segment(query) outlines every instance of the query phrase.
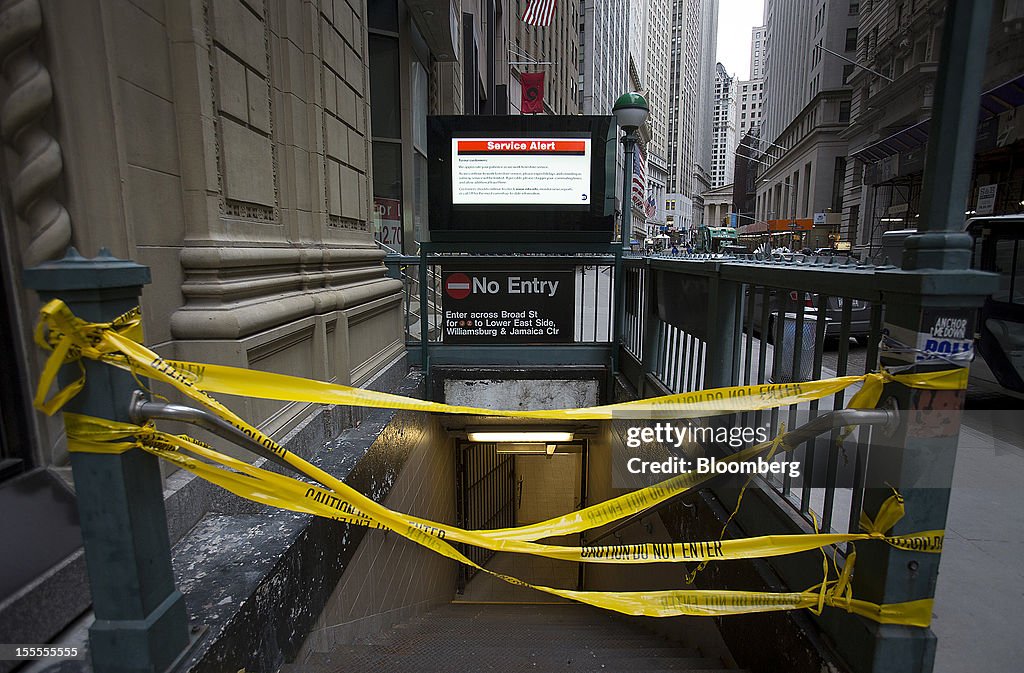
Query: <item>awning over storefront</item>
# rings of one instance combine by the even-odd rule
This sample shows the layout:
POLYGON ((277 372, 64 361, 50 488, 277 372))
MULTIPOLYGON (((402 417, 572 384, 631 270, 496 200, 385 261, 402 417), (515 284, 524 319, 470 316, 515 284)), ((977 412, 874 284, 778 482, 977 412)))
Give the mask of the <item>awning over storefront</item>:
MULTIPOLYGON (((991 135, 994 142, 996 129, 991 128, 999 115, 1024 104, 1024 74, 982 94, 981 99, 979 121, 979 143, 991 135)), ((887 157, 922 147, 927 143, 930 124, 929 119, 907 127, 885 138, 853 152, 852 156, 869 163, 879 161, 887 157)))
POLYGON ((774 219, 768 220, 768 230, 773 232, 788 231, 811 230, 813 227, 813 220, 810 218, 793 218, 789 219, 774 219))

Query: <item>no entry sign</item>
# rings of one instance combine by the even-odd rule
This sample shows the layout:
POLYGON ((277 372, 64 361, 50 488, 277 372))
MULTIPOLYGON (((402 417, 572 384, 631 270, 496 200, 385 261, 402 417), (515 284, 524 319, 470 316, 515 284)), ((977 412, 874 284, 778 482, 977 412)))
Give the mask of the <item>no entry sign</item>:
POLYGON ((471 292, 471 280, 465 273, 454 273, 447 276, 445 283, 445 289, 446 295, 452 299, 459 300, 465 299, 471 292))
POLYGON ((536 271, 492 270, 443 271, 443 342, 486 344, 565 343, 574 341, 575 325, 575 270, 550 270, 536 271))

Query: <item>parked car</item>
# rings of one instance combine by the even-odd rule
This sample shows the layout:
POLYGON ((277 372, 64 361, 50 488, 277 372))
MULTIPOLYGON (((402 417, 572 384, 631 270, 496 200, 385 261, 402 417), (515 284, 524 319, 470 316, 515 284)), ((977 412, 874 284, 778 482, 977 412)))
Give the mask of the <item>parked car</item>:
MULTIPOLYGON (((764 293, 760 290, 753 292, 753 331, 770 343, 774 341, 778 316, 783 313, 794 314, 794 319, 801 301, 804 306, 804 315, 813 319, 819 314, 821 294, 769 288, 768 322, 766 328, 762 329, 762 322, 764 314, 763 301, 764 293)), ((868 338, 870 332, 871 308, 868 302, 857 299, 851 299, 851 319, 849 335, 863 342, 868 338)), ((842 318, 843 312, 842 297, 829 297, 824 312, 826 338, 838 338, 842 330, 842 318)), ((749 319, 749 303, 744 306, 742 317, 744 330, 746 330, 749 319)), ((750 302, 750 289, 748 285, 745 301, 750 302)))

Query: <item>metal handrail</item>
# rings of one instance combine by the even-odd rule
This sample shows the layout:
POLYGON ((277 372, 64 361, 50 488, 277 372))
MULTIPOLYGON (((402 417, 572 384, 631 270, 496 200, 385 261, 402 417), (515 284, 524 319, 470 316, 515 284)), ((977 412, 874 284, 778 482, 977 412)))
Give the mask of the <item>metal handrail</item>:
MULTIPOLYGON (((890 409, 841 409, 823 414, 800 427, 785 433, 780 440, 782 445, 793 448, 820 435, 842 427, 867 425, 881 426, 889 432, 898 425, 898 412, 890 409)), ((689 491, 683 491, 650 508, 626 518, 590 542, 591 545, 635 523, 641 519, 674 503, 689 491)), ((729 475, 722 475, 711 479, 718 479, 729 475)))
POLYGON ((148 401, 142 391, 136 390, 132 395, 129 405, 129 417, 133 423, 142 425, 151 420, 163 420, 183 422, 202 428, 282 467, 295 472, 294 467, 268 448, 257 442, 238 428, 209 411, 177 404, 148 401))

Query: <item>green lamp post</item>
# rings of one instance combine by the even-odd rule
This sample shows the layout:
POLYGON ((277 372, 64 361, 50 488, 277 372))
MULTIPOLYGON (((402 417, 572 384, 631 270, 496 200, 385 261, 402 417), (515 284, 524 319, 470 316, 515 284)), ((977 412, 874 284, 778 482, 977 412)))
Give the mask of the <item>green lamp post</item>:
POLYGON ((623 251, 629 250, 632 236, 631 221, 631 177, 633 169, 633 152, 639 139, 638 130, 649 117, 649 107, 645 98, 638 93, 631 92, 621 95, 616 101, 612 110, 619 126, 625 132, 621 142, 624 148, 624 174, 622 204, 622 245, 623 251))
POLYGON ((622 344, 624 329, 624 292, 623 255, 630 250, 630 241, 632 237, 632 228, 631 177, 633 170, 633 152, 639 139, 638 130, 647 119, 650 109, 645 98, 638 93, 632 92, 621 95, 614 104, 612 111, 620 128, 625 132, 621 141, 624 148, 624 165, 621 230, 622 242, 620 251, 615 257, 615 273, 614 277, 615 299, 614 341, 611 360, 610 382, 613 386, 613 376, 619 369, 619 349, 622 344))

